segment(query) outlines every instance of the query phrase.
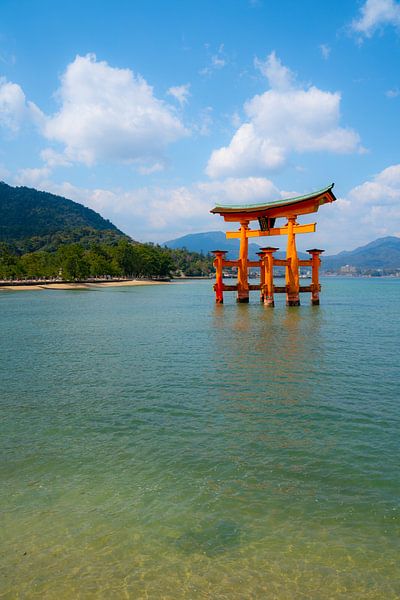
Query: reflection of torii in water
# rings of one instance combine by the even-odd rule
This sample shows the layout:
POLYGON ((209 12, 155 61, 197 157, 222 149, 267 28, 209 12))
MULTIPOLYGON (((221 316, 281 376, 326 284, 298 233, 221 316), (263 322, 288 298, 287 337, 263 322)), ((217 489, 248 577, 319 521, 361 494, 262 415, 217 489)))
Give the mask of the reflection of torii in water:
POLYGON ((335 201, 337 197, 332 193, 333 184, 326 188, 304 196, 270 202, 264 204, 218 205, 209 212, 223 216, 225 221, 241 223, 239 232, 226 232, 227 239, 240 238, 239 260, 225 260, 226 251, 215 250, 216 283, 214 287, 217 303, 223 303, 223 291, 237 291, 237 302, 249 302, 249 290, 261 290, 261 301, 270 306, 274 306, 274 293, 286 293, 286 305, 291 306, 300 305, 299 292, 311 292, 311 304, 319 304, 319 295, 320 287, 318 274, 320 262, 319 254, 324 251, 319 249, 307 250, 311 257, 307 260, 298 260, 295 238, 296 234, 315 232, 316 224, 299 225, 296 220, 297 216, 317 212, 321 205, 335 201), (274 259, 273 254, 278 248, 270 247, 260 248, 260 261, 248 261, 248 237, 288 235, 286 260, 274 259), (224 267, 238 267, 238 285, 224 285, 223 280, 223 268, 224 267), (286 266, 286 285, 282 287, 273 286, 273 266, 286 266), (312 284, 308 286, 299 286, 299 266, 312 266, 312 284), (260 285, 248 285, 248 267, 260 267, 260 285), (281 227, 275 227, 276 218, 287 218, 287 223, 281 227), (248 223, 258 219, 260 230, 251 230, 248 223))

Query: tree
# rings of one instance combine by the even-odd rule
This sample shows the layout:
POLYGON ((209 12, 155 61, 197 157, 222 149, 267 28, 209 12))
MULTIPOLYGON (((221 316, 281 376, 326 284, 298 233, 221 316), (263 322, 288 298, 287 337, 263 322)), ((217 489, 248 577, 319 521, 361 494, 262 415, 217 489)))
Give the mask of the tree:
POLYGON ((57 251, 57 262, 61 271, 63 279, 70 280, 82 280, 89 276, 90 270, 90 266, 85 257, 83 247, 78 244, 69 244, 71 245, 61 246, 57 251))
POLYGON ((19 256, 18 256, 13 252, 8 244, 4 243, 0 243, 0 277, 4 279, 17 279, 23 277, 25 273, 19 256))
POLYGON ((112 275, 118 275, 118 270, 113 259, 111 248, 104 244, 92 244, 90 250, 86 252, 85 256, 90 268, 90 275, 94 277, 112 275))
POLYGON ((56 277, 59 270, 56 263, 54 254, 46 252, 40 251, 25 254, 21 257, 20 261, 26 277, 30 278, 49 277, 56 277))

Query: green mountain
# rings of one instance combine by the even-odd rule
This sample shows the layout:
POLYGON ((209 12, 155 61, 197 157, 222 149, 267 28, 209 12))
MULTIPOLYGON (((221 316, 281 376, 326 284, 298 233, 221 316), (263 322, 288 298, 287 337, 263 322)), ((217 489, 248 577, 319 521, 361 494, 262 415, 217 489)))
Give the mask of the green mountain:
POLYGON ((52 194, 25 187, 12 187, 0 181, 0 242, 6 242, 21 252, 29 252, 37 250, 54 250, 62 244, 78 242, 86 246, 93 242, 115 243, 122 238, 128 239, 126 235, 118 229, 109 221, 100 216, 97 212, 71 200, 52 194))

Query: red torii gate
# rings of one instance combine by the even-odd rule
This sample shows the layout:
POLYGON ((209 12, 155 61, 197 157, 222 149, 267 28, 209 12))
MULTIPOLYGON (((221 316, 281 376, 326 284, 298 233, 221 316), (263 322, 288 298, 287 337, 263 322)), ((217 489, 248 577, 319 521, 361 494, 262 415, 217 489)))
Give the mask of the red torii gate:
POLYGON ((295 238, 296 234, 315 232, 316 223, 301 225, 296 222, 297 216, 317 212, 321 205, 333 202, 336 198, 332 191, 334 184, 328 187, 304 196, 270 202, 263 204, 218 205, 209 212, 223 216, 225 221, 241 223, 239 231, 225 233, 227 239, 240 238, 239 260, 225 260, 226 251, 220 250, 213 251, 215 256, 216 280, 214 287, 217 303, 223 303, 223 291, 237 291, 237 302, 249 302, 249 290, 261 290, 261 300, 268 306, 274 306, 274 293, 286 293, 286 305, 291 306, 300 305, 299 292, 311 292, 311 304, 319 304, 319 267, 321 262, 319 256, 324 250, 312 249, 307 251, 312 257, 307 260, 298 260, 295 238), (288 235, 287 243, 286 260, 275 259, 273 255, 278 248, 270 247, 260 248, 259 261, 248 261, 248 239, 252 237, 271 236, 288 235), (238 285, 227 285, 223 283, 223 267, 238 267, 238 285), (281 287, 273 285, 273 266, 286 266, 286 285, 281 287), (312 284, 308 286, 299 286, 299 266, 312 266, 312 284), (260 285, 252 285, 248 283, 248 267, 260 267, 260 285), (287 223, 281 227, 275 227, 276 218, 287 218, 287 223), (260 229, 250 230, 249 223, 256 220, 259 224, 260 229))

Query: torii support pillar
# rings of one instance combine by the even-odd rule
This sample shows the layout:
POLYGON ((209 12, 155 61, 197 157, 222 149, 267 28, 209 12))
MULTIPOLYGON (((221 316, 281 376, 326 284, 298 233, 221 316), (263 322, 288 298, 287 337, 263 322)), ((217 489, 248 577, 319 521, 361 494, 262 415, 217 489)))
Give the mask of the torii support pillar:
POLYGON ((298 258, 295 239, 294 227, 296 224, 296 216, 289 216, 287 226, 288 228, 287 253, 286 257, 288 261, 286 268, 286 289, 287 293, 286 302, 286 306, 299 306, 300 302, 299 291, 300 291, 299 278, 299 269, 298 258))
POLYGON ((321 262, 319 255, 324 252, 324 250, 318 249, 311 249, 306 251, 311 255, 312 267, 311 304, 314 305, 320 305, 319 294, 320 290, 319 277, 319 269, 321 262))
POLYGON ((264 282, 265 280, 264 289, 264 306, 274 307, 274 293, 273 270, 273 253, 279 249, 275 247, 266 247, 261 249, 264 255, 264 282))
POLYGON ((248 227, 248 221, 241 222, 240 235, 240 246, 238 266, 238 279, 237 298, 237 302, 242 303, 248 303, 249 301, 248 267, 248 239, 247 235, 248 227))
POLYGON ((214 290, 216 294, 216 304, 223 304, 223 262, 227 251, 215 250, 211 252, 215 255, 214 266, 216 270, 216 282, 214 286, 214 290))
POLYGON ((265 261, 266 255, 265 253, 262 249, 261 251, 256 253, 260 258, 260 302, 264 304, 265 296, 265 261))

